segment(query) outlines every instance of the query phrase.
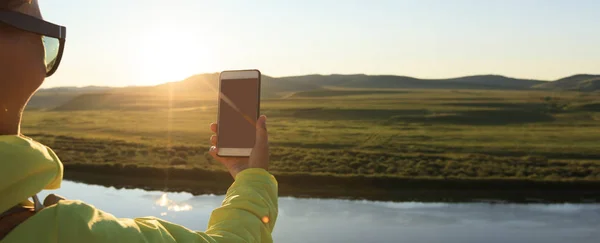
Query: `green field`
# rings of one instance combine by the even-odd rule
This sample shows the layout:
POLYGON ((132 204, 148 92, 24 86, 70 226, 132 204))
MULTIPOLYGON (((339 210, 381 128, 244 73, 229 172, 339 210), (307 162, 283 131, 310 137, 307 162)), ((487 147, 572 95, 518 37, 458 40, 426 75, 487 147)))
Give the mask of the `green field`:
MULTIPOLYGON (((322 89, 285 94, 285 98, 262 100, 261 111, 269 117, 268 125, 272 151, 271 170, 275 173, 354 175, 381 177, 445 179, 488 179, 499 178, 556 181, 565 180, 600 181, 600 94, 595 93, 535 91, 435 90, 322 89)), ((73 101, 53 109, 32 109, 25 111, 23 133, 37 139, 53 148, 66 165, 85 164, 190 169, 222 171, 223 167, 207 155, 210 133, 208 125, 216 119, 215 99, 190 96, 120 93, 80 95, 73 101)))

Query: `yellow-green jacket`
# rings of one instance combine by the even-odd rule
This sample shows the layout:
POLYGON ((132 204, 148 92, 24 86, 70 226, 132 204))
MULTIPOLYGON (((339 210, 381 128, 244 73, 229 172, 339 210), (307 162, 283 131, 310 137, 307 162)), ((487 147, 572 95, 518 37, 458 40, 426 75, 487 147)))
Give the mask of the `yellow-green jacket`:
MULTIPOLYGON (((184 227, 153 217, 130 219, 121 219, 80 201, 72 200, 63 200, 53 206, 43 209, 11 231, 0 243, 25 242, 95 243, 108 242, 112 243, 123 242, 272 242, 271 234, 277 217, 277 183, 273 176, 262 169, 248 169, 239 173, 228 191, 222 206, 213 211, 208 224, 208 229, 204 232, 193 231, 184 227)), ((60 187, 63 174, 63 166, 53 151, 47 147, 28 138, 17 136, 0 136, 0 213, 20 203, 29 204, 28 198, 44 189, 56 189, 60 187)))

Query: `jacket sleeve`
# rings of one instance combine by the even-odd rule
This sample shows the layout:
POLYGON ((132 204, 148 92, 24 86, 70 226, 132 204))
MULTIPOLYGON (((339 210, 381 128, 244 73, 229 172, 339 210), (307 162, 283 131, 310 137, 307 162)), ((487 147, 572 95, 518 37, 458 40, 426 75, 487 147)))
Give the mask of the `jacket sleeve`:
POLYGON ((57 205, 44 209, 18 227, 1 242, 67 242, 106 242, 110 243, 125 242, 260 242, 272 242, 271 234, 278 214, 278 202, 277 183, 274 177, 262 169, 246 169, 238 174, 234 182, 228 190, 223 205, 213 211, 208 224, 208 229, 204 232, 193 231, 181 226, 153 217, 148 217, 132 219, 119 219, 110 214, 99 210, 90 205, 77 201, 66 200, 60 201, 57 205))
POLYGON ((225 199, 222 206, 213 211, 209 221, 206 233, 218 242, 272 242, 271 234, 273 230, 278 214, 278 202, 277 183, 273 176, 269 174, 264 169, 246 169, 238 174, 233 185, 229 188, 225 199))
MULTIPOLYGON (((262 169, 246 169, 237 175, 235 181, 228 190, 225 198, 221 206, 213 211, 208 224, 208 228, 204 233, 196 232, 190 232, 183 227, 160 220, 156 221, 166 229, 176 242, 273 242, 271 235, 278 213, 278 202, 277 183, 273 176, 262 169), (187 234, 192 234, 191 239, 187 234), (197 241, 191 241, 192 238, 197 241)), ((135 219, 138 224, 147 221, 140 219, 135 219)))

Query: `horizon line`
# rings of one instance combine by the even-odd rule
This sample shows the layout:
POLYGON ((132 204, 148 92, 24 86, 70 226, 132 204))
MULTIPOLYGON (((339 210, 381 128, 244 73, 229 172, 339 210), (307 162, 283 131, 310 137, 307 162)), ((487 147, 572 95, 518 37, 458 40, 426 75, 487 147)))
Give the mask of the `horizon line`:
MULTIPOLYGON (((498 76, 508 78, 526 80, 549 82, 553 82, 562 79, 579 75, 600 76, 600 74, 582 73, 578 73, 559 78, 555 80, 551 80, 528 78, 520 78, 498 74, 494 74, 490 73, 486 74, 477 74, 458 76, 451 77, 445 78, 423 78, 414 76, 410 76, 394 74, 377 74, 355 73, 331 73, 325 74, 319 73, 315 73, 300 75, 276 76, 272 76, 262 73, 260 75, 272 78, 288 78, 308 76, 332 76, 336 75, 343 76, 352 76, 356 75, 371 76, 387 76, 400 77, 411 78, 421 80, 435 80, 454 79, 470 77, 485 76, 498 76)), ((136 85, 114 86, 92 85, 70 86, 56 86, 45 88, 41 88, 38 90, 44 90, 62 88, 85 88, 89 87, 108 88, 117 88, 140 87, 151 87, 165 84, 169 83, 178 82, 184 81, 196 76, 205 75, 213 75, 221 73, 219 72, 205 72, 191 75, 185 78, 180 80, 168 81, 163 82, 152 85, 136 85)))

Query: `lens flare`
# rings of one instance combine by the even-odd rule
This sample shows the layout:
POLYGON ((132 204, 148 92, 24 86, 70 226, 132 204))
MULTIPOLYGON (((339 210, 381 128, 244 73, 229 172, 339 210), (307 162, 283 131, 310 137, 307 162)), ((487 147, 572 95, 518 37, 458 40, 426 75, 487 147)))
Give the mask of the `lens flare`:
POLYGON ((269 223, 270 220, 268 216, 264 216, 263 218, 262 216, 262 222, 266 224, 269 223))

